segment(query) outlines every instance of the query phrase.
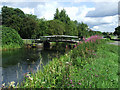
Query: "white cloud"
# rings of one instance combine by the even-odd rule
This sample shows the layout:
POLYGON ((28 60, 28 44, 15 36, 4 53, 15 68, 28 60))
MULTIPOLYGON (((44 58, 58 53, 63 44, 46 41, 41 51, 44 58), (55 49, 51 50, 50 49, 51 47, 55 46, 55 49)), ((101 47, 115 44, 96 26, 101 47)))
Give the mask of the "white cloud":
POLYGON ((118 2, 96 2, 95 5, 95 10, 94 11, 90 11, 87 15, 89 17, 101 17, 114 15, 118 14, 118 2))
POLYGON ((118 19, 118 15, 114 15, 116 16, 112 16, 100 17, 95 18, 91 17, 93 18, 89 17, 85 17, 84 21, 89 24, 92 25, 97 25, 101 24, 99 25, 103 24, 107 24, 116 23, 117 25, 118 19))
POLYGON ((34 8, 30 9, 32 8, 21 8, 22 11, 26 14, 33 14, 34 16, 34 8))
POLYGON ((74 2, 118 2, 120 0, 74 0, 74 2))
POLYGON ((53 1, 64 2, 118 2, 120 0, 17 0, 19 1, 13 0, 1 0, 1 2, 26 2, 24 1, 29 2, 49 2, 53 1))
POLYGON ((110 24, 105 24, 107 25, 102 24, 104 25, 95 26, 91 29, 95 31, 108 32, 114 32, 114 31, 116 27, 116 25, 110 24), (96 28, 97 27, 99 28, 96 28))
POLYGON ((51 3, 46 3, 43 5, 39 4, 41 5, 38 5, 35 9, 35 13, 38 17, 39 18, 44 18, 48 20, 54 19, 53 18, 54 14, 57 7, 57 4, 59 3, 55 2, 49 2, 51 3))
POLYGON ((99 28, 99 26, 95 26, 91 29, 95 30, 93 29, 98 30, 99 28))
MULTIPOLYGON (((114 16, 105 17, 102 19, 101 17, 101 23, 103 21, 104 22, 108 22, 106 24, 97 24, 95 27, 94 25, 96 24, 93 25, 92 30, 99 31, 105 32, 103 31, 108 32, 114 32, 115 29, 118 25, 118 15, 116 15, 114 16), (108 18, 108 21, 107 20, 108 18)), ((100 21, 100 18, 99 19, 100 21)), ((92 20, 91 21, 92 23, 92 20)))
POLYGON ((59 10, 65 9, 66 10, 66 14, 72 19, 70 20, 78 20, 79 22, 84 21, 85 18, 87 13, 90 11, 94 10, 96 8, 87 8, 84 4, 83 6, 77 7, 74 6, 70 7, 59 7, 59 10))
POLYGON ((109 16, 103 17, 93 18, 87 17, 85 20, 86 23, 91 26, 92 29, 96 31, 98 30, 99 31, 103 31, 101 32, 106 31, 113 32, 114 30, 118 25, 118 15, 114 15, 116 16, 109 16))

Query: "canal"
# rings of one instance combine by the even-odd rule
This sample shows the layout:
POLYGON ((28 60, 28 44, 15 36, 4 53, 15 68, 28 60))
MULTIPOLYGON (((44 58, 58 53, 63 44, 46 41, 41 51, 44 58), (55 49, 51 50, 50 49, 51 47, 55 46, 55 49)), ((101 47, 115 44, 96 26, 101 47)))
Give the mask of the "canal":
POLYGON ((3 79, 2 83, 4 83, 9 84, 7 83, 13 81, 17 83, 18 81, 19 83, 22 82, 24 79, 24 75, 29 72, 35 73, 39 68, 40 70, 40 61, 42 61, 43 65, 45 65, 55 57, 59 57, 59 56, 64 54, 65 52, 65 45, 61 46, 58 45, 56 48, 56 46, 51 49, 46 49, 48 50, 41 48, 29 48, 31 49, 23 48, 10 50, 4 51, 2 51, 2 81, 3 79))

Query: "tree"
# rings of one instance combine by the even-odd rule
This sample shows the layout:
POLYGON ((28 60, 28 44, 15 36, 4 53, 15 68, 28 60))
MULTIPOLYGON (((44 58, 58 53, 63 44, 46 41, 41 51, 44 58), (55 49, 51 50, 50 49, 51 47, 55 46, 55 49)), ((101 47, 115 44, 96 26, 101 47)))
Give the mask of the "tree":
POLYGON ((84 36, 88 36, 88 25, 83 23, 82 21, 80 24, 79 22, 77 27, 78 33, 78 35, 79 37, 84 36))
POLYGON ((60 18, 60 14, 58 9, 57 7, 56 12, 54 15, 54 19, 58 19, 59 20, 60 18))
POLYGON ((33 19, 29 17, 25 17, 24 20, 24 21, 23 25, 22 30, 19 31, 20 36, 25 39, 30 38, 28 39, 32 38, 37 38, 36 37, 35 35, 37 30, 38 30, 38 26, 37 22, 33 19), (33 37, 33 36, 34 36, 35 37, 33 37))
POLYGON ((40 36, 49 35, 47 34, 48 30, 48 22, 43 18, 42 18, 38 20, 39 28, 39 29, 37 33, 36 38, 39 38, 40 36))
MULTIPOLYGON (((2 9, 2 25, 9 26, 10 28, 10 23, 13 21, 11 21, 13 17, 15 18, 15 17, 18 18, 17 20, 21 19, 20 18, 24 18, 25 16, 24 12, 17 8, 15 9, 5 6, 3 6, 2 9), (13 16, 13 15, 14 15, 14 16, 13 16)), ((17 24, 19 21, 17 22, 16 20, 17 24)))
POLYGON ((47 34, 52 35, 63 35, 64 30, 65 32, 65 27, 64 23, 58 20, 51 20, 49 21, 48 22, 48 30, 47 34))
POLYGON ((5 6, 3 6, 2 9, 2 17, 3 15, 2 20, 3 18, 3 22, 2 24, 8 27, 10 27, 14 29, 19 33, 22 38, 36 38, 36 35, 39 29, 38 22, 37 23, 38 19, 37 16, 30 14, 23 14, 25 13, 21 10, 17 8, 12 8, 5 6))
POLYGON ((54 19, 56 19, 61 21, 67 24, 69 24, 70 20, 70 19, 66 13, 65 9, 61 10, 61 11, 60 13, 57 7, 56 12, 54 15, 54 19))
POLYGON ((65 26, 65 30, 64 34, 67 35, 73 35, 74 36, 75 34, 75 37, 78 33, 77 27, 75 23, 73 22, 75 21, 70 21, 68 25, 67 23, 65 26))
POLYGON ((120 36, 120 26, 119 26, 115 28, 114 35, 116 35, 120 36))

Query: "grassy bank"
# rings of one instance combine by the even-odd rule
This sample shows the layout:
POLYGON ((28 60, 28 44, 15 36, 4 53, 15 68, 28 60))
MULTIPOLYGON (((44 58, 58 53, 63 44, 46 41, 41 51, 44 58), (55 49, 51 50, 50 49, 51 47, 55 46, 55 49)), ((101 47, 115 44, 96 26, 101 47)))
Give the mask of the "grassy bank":
POLYGON ((118 88, 118 47, 113 45, 106 44, 106 41, 104 40, 100 40, 93 42, 79 43, 79 45, 73 50, 72 50, 63 56, 62 55, 59 59, 55 58, 51 61, 45 67, 40 61, 40 66, 43 66, 44 68, 44 71, 39 70, 37 73, 33 74, 26 74, 25 79, 25 80, 22 84, 15 86, 12 84, 10 84, 14 87, 25 88, 118 88))

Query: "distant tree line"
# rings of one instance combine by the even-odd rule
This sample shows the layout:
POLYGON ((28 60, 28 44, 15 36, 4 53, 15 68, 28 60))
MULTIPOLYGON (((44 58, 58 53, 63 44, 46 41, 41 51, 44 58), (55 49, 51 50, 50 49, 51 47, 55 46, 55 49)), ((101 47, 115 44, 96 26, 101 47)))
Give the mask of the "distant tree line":
POLYGON ((36 15, 29 14, 25 14, 23 11, 18 8, 13 8, 5 6, 2 7, 2 13, 1 11, 2 17, 2 25, 7 26, 5 27, 10 27, 14 29, 18 32, 22 39, 23 38, 25 39, 30 38, 28 39, 33 38, 39 38, 40 36, 51 35, 73 35, 81 37, 82 36, 89 37, 87 36, 95 35, 97 34, 102 35, 102 33, 98 31, 93 31, 88 28, 88 25, 82 22, 79 22, 75 20, 76 21, 71 20, 69 16, 66 13, 65 9, 64 9, 60 11, 59 11, 57 7, 55 14, 54 13, 54 17, 53 20, 45 20, 44 18, 38 19, 36 15))

